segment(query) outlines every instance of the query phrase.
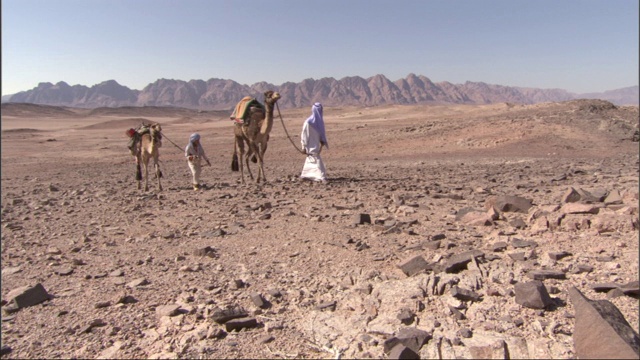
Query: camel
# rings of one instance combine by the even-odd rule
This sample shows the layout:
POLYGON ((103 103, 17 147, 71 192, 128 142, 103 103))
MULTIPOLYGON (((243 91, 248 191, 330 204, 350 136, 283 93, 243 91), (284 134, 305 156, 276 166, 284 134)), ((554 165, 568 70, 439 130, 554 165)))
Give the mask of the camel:
POLYGON ((258 163, 259 171, 256 181, 258 183, 267 181, 264 173, 263 162, 269 139, 269 135, 273 125, 273 110, 276 103, 280 98, 280 93, 269 90, 264 93, 266 113, 261 111, 252 111, 250 116, 251 118, 249 125, 243 124, 235 124, 234 129, 235 143, 232 164, 232 171, 241 171, 241 178, 242 184, 245 184, 243 163, 242 161, 243 157, 250 177, 254 180, 249 164, 249 159, 258 163), (244 152, 244 145, 246 141, 248 148, 246 155, 244 152))
POLYGON ((148 191, 149 169, 148 171, 149 160, 153 157, 155 172, 155 177, 157 178, 159 191, 162 191, 162 186, 160 180, 162 173, 159 167, 159 147, 161 147, 162 131, 160 124, 155 123, 149 126, 149 132, 142 134, 139 143, 139 147, 136 152, 136 163, 137 167, 136 172, 136 179, 138 182, 138 189, 141 189, 141 182, 142 178, 141 173, 141 164, 144 164, 145 174, 145 182, 144 191, 148 191))

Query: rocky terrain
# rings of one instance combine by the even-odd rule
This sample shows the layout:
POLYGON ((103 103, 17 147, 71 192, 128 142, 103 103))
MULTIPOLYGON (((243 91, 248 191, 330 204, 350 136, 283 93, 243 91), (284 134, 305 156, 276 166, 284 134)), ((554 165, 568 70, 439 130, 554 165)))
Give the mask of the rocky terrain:
POLYGON ((92 86, 70 85, 62 81, 55 84, 43 82, 33 89, 2 97, 2 102, 30 103, 34 104, 83 108, 136 106, 168 106, 204 110, 222 110, 229 111, 245 96, 250 95, 262 101, 262 94, 268 90, 278 91, 283 97, 278 104, 282 109, 304 107, 319 100, 326 106, 355 106, 359 107, 387 105, 436 104, 483 104, 508 103, 528 104, 565 101, 576 99, 603 99, 618 105, 638 105, 639 93, 638 86, 634 86, 597 93, 578 94, 559 89, 526 88, 467 81, 461 85, 444 81, 435 83, 425 76, 410 74, 405 78, 392 81, 379 74, 368 78, 353 76, 336 79, 329 77, 318 79, 306 79, 298 83, 288 82, 278 85, 262 82, 246 85, 227 79, 191 80, 159 79, 140 90, 133 90, 111 79, 92 86))
MULTIPOLYGON (((264 163, 268 183, 240 185, 239 174, 229 171, 233 147, 232 126, 225 112, 189 112, 151 108, 123 108, 92 114, 86 109, 40 107, 2 108, 2 245, 2 358, 412 358, 573 358, 606 353, 618 358, 636 350, 639 318, 638 163, 638 106, 624 107, 595 99, 559 103, 356 107, 324 107, 330 148, 323 153, 330 180, 325 185, 297 179, 304 161, 289 141, 277 117, 264 163), (125 130, 143 122, 161 122, 165 136, 161 150, 162 193, 153 180, 147 193, 136 188, 134 163, 126 148, 125 130), (203 169, 204 190, 193 192, 182 150, 192 132, 199 132, 212 165, 203 169), (587 341, 602 319, 590 309, 595 308, 615 319, 619 333, 601 332, 598 339, 587 341), (592 303, 581 300, 580 293, 590 299, 609 301, 592 303)), ((284 109, 283 121, 296 146, 308 108, 284 109)))

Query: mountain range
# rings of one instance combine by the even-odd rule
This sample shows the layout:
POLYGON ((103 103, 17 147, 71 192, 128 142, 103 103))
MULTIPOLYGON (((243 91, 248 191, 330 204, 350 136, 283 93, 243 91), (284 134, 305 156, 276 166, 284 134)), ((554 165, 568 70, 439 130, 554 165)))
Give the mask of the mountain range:
POLYGON ((339 80, 332 78, 306 79, 299 83, 287 82, 277 86, 263 81, 250 85, 242 85, 232 80, 218 79, 184 81, 171 79, 159 79, 140 90, 134 90, 110 80, 89 87, 82 85, 69 85, 62 81, 55 84, 43 82, 33 89, 2 97, 2 102, 24 103, 85 108, 135 106, 170 106, 204 110, 230 110, 245 96, 255 97, 262 101, 263 93, 268 90, 279 91, 282 97, 278 104, 283 108, 294 108, 310 106, 314 102, 321 102, 326 106, 373 106, 389 104, 473 104, 509 103, 528 104, 544 102, 557 102, 583 98, 607 100, 617 105, 639 105, 639 87, 635 86, 598 93, 576 94, 560 89, 545 89, 516 87, 488 84, 481 82, 466 82, 462 84, 453 84, 449 82, 434 82, 422 75, 409 74, 406 78, 392 81, 379 74, 366 79, 358 76, 346 77, 339 80))

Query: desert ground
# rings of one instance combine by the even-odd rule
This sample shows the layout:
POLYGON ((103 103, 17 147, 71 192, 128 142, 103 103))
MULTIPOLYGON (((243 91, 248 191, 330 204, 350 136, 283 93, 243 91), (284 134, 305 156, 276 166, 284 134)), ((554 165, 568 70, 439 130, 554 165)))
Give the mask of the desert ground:
POLYGON ((411 329, 419 330, 410 349, 423 358, 576 358, 576 312, 568 291, 575 287, 591 300, 607 300, 614 304, 637 334, 639 321, 638 160, 638 107, 618 107, 599 100, 577 100, 564 103, 394 106, 324 109, 329 149, 322 152, 328 175, 327 184, 299 180, 304 158, 286 137, 285 128, 298 148, 301 125, 311 108, 282 110, 282 123, 277 111, 265 160, 266 184, 240 183, 240 174, 231 170, 233 127, 228 112, 160 108, 74 109, 12 104, 2 106, 1 165, 2 207, 2 358, 402 358, 393 341, 411 329), (134 159, 128 152, 125 130, 142 122, 162 124, 164 137, 160 151, 163 192, 152 178, 148 193, 136 188, 134 159), (194 192, 183 149, 195 131, 213 165, 202 169, 203 190, 194 192), (540 279, 551 299, 541 308, 524 306, 517 285, 540 279), (15 309, 15 290, 40 284, 48 299, 15 309), (526 207, 496 205, 512 197, 530 202, 526 207), (457 256, 474 254, 460 264, 452 262, 457 256))

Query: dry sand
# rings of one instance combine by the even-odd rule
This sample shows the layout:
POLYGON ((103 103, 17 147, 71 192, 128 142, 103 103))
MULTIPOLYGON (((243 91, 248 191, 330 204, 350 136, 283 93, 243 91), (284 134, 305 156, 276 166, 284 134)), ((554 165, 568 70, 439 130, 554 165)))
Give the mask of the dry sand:
MULTIPOLYGON (((470 357, 472 341, 524 339, 523 357, 576 357, 571 337, 575 321, 567 290, 574 285, 592 299, 607 299, 607 294, 593 291, 592 284, 607 282, 625 284, 638 279, 638 143, 630 140, 638 127, 638 107, 611 107, 603 102, 592 100, 530 105, 499 104, 479 106, 390 106, 367 108, 324 108, 330 150, 323 152, 329 180, 327 185, 298 181, 304 159, 286 138, 280 119, 276 117, 264 165, 268 183, 240 185, 239 174, 229 170, 233 148, 232 125, 225 112, 199 112, 174 109, 116 109, 86 110, 2 105, 2 299, 15 288, 41 283, 53 299, 2 317, 3 358, 147 358, 152 357, 283 358, 385 357, 383 342, 405 326, 421 328, 434 336, 421 350, 421 357, 448 356, 470 357), (397 267, 403 260, 418 255, 439 267, 456 254, 473 248, 498 257, 478 262, 483 276, 472 289, 485 297, 479 302, 460 301, 447 294, 434 294, 423 287, 436 270, 408 277, 397 267), (158 193, 154 180, 146 194, 136 188, 133 158, 127 152, 125 130, 142 122, 161 122, 165 138, 160 152, 164 191, 158 193), (558 306, 542 312, 516 304, 512 289, 534 269, 562 270, 568 278, 544 280, 558 306), (532 200, 533 208, 526 214, 505 212, 489 225, 471 225, 455 218, 462 208, 483 209, 489 197, 509 194, 532 200), (570 188, 620 194, 621 203, 611 207, 599 202, 600 214, 560 214, 563 197, 570 188), (197 132, 213 166, 203 168, 204 191, 193 192, 183 150, 192 132, 197 132), (241 306, 256 324, 240 331, 230 331, 212 320, 217 310, 241 306), (561 223, 541 228, 533 213, 542 209, 561 223), (159 314, 164 305, 178 305, 179 311, 171 317, 159 314), (515 249, 515 240, 535 241, 537 248, 515 249), (547 254, 565 250, 573 255, 553 262, 547 254), (354 224, 361 213, 370 215, 373 224, 354 224), (501 240, 508 244, 506 252, 494 252, 492 246, 501 240), (401 322, 403 311, 414 315, 409 326, 401 322), (467 318, 457 319, 450 308, 453 303, 467 318), (591 272, 576 273, 579 264, 593 267, 591 272), (255 293, 269 303, 258 308, 255 293), (209 256, 197 255, 205 247, 214 249, 209 256), (130 282, 144 278, 148 284, 137 286, 130 282), (521 261, 510 255, 524 251, 521 261), (136 301, 120 301, 127 295, 136 301)), ((282 111, 285 126, 298 147, 301 123, 309 114, 308 108, 282 111)), ((638 299, 627 295, 610 299, 638 332, 638 299)), ((471 287, 471 268, 456 275, 461 287, 471 287)))

